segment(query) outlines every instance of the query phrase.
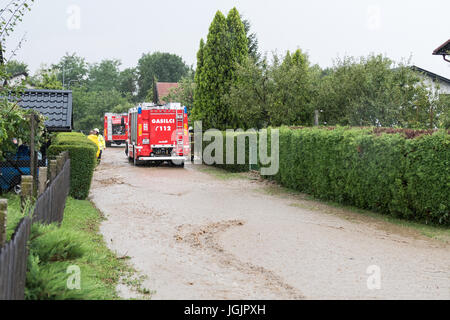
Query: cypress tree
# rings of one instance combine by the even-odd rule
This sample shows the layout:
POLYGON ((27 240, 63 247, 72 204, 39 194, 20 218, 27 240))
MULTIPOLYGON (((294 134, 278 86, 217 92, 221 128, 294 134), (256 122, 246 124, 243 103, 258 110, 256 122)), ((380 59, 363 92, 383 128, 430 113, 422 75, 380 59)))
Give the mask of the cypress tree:
POLYGON ((202 47, 203 42, 200 43, 200 49, 197 56, 198 61, 197 65, 195 102, 192 114, 196 120, 202 120, 204 129, 212 128, 223 129, 237 126, 235 118, 223 98, 225 94, 229 93, 232 84, 238 80, 235 75, 235 71, 238 63, 242 63, 248 57, 248 42, 244 26, 237 10, 234 7, 229 13, 227 18, 218 10, 210 26, 206 44, 202 47))
POLYGON ((222 97, 225 92, 224 84, 227 82, 227 71, 228 67, 226 63, 229 59, 228 57, 229 53, 227 43, 228 37, 226 17, 218 10, 210 26, 206 44, 203 51, 203 63, 197 85, 197 90, 194 115, 197 120, 202 120, 204 129, 213 128, 220 128, 221 121, 227 116, 222 114, 224 112, 222 104, 222 97))
POLYGON ((152 90, 153 88, 153 100, 152 102, 157 105, 158 103, 159 105, 159 96, 157 88, 157 83, 158 81, 155 75, 153 78, 152 90))
POLYGON ((236 69, 236 63, 241 64, 248 56, 248 41, 244 25, 242 21, 239 13, 236 8, 232 8, 227 17, 227 21, 229 42, 228 42, 231 55, 231 59, 230 64, 232 74, 233 73, 231 78, 234 80, 234 72, 236 69))
POLYGON ((203 118, 202 113, 202 105, 201 101, 203 97, 205 88, 204 87, 204 82, 202 81, 203 73, 202 75, 204 63, 204 48, 205 44, 203 38, 200 41, 200 45, 199 49, 197 53, 197 65, 195 74, 194 79, 195 84, 194 97, 194 105, 191 111, 191 115, 193 119, 197 120, 201 120, 203 118))

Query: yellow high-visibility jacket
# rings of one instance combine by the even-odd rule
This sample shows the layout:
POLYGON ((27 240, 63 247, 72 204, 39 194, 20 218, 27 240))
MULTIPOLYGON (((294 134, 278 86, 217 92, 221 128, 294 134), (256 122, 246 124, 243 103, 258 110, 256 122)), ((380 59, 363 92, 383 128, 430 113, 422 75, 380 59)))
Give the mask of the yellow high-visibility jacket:
POLYGON ((89 135, 87 138, 96 144, 97 148, 97 155, 96 153, 97 158, 99 157, 100 153, 100 149, 99 140, 97 135, 89 135))
POLYGON ((100 134, 98 136, 99 146, 101 150, 105 150, 106 149, 106 145, 104 137, 100 134))

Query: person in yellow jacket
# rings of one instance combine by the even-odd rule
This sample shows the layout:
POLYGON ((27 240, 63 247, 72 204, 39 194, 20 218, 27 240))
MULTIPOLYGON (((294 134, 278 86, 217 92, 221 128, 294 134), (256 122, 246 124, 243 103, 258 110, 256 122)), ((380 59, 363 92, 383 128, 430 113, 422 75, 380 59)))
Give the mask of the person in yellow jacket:
POLYGON ((96 132, 93 130, 91 130, 89 136, 87 138, 96 144, 97 148, 97 153, 96 155, 98 160, 100 156, 100 150, 101 152, 99 140, 97 134, 96 136, 96 132))
POLYGON ((94 131, 98 138, 100 151, 99 159, 101 159, 103 151, 104 150, 106 149, 106 145, 104 137, 100 134, 100 132, 98 128, 97 127, 94 131))

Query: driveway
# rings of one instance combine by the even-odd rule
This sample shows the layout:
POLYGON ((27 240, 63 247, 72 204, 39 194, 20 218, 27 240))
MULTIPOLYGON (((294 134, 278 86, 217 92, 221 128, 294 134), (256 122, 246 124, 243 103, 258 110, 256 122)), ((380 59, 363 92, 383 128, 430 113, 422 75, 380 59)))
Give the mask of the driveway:
MULTIPOLYGON (((123 149, 111 147, 104 152, 102 163, 95 172, 90 198, 108 219, 101 225, 101 232, 112 250, 131 257, 131 262, 139 272, 147 276, 143 286, 154 291, 153 299, 450 299, 450 243, 425 237, 415 230, 314 201, 300 195, 286 193, 278 186, 248 174, 229 174, 210 167, 187 165, 184 169, 167 166, 155 167, 135 167, 128 162, 123 149)), ((134 297, 132 292, 120 291, 124 298, 134 297)))

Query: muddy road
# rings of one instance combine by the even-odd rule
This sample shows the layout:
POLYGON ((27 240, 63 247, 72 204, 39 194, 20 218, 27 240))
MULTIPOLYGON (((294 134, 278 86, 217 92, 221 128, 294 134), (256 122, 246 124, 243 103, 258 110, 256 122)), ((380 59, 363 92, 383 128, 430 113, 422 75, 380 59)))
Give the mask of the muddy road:
MULTIPOLYGON (((91 199, 108 219, 102 223, 101 231, 110 248, 120 255, 129 256, 131 262, 139 272, 147 276, 143 286, 155 292, 152 299, 435 299, 450 299, 450 245, 446 242, 427 238, 415 230, 382 221, 282 192, 279 187, 250 175, 227 174, 209 167, 188 165, 183 169, 166 166, 156 167, 133 167, 126 159, 123 149, 109 148, 104 154, 104 159, 96 171, 91 192, 91 199)), ((138 297, 134 293, 121 289, 123 298, 138 297)))

